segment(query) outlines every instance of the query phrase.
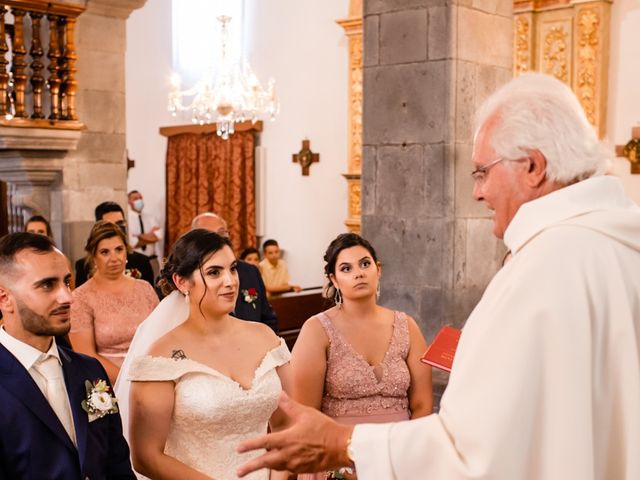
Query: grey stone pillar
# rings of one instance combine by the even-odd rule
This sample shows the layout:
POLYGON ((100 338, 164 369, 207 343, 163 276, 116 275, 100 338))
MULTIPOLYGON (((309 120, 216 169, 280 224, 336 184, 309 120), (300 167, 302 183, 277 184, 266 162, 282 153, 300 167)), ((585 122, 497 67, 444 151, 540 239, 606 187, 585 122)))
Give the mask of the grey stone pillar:
MULTIPOLYGON (((512 0, 364 0, 364 86, 362 232, 378 250, 383 264, 382 303, 415 316, 429 342, 443 324, 462 326, 504 256, 503 246, 492 235, 492 223, 485 208, 472 200, 471 155, 474 112, 481 102, 499 85, 511 78, 512 24, 512 0)), ((442 384, 447 380, 437 376, 436 383, 442 384)))
POLYGON ((77 149, 66 156, 62 179, 63 216, 63 247, 68 256, 74 260, 82 256, 87 236, 94 221, 94 207, 104 200, 114 200, 126 207, 127 164, 126 160, 125 115, 125 82, 124 71, 126 40, 126 20, 132 11, 143 6, 147 0, 89 0, 86 11, 78 18, 76 29, 77 71, 78 90, 77 97, 78 118, 86 125, 77 149))

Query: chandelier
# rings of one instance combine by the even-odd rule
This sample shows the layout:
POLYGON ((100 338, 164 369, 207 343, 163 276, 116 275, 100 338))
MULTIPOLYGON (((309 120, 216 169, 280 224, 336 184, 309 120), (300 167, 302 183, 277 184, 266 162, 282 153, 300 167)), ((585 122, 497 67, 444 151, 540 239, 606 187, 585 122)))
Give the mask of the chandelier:
POLYGON ((219 72, 214 76, 213 67, 209 69, 202 79, 189 90, 180 91, 180 77, 175 73, 172 79, 172 88, 169 94, 169 112, 175 117, 179 111, 191 111, 193 123, 202 125, 213 123, 217 123, 217 134, 225 140, 235 131, 234 123, 250 120, 254 123, 260 119, 266 117, 273 121, 279 110, 279 102, 275 92, 275 80, 269 79, 266 91, 262 86, 246 61, 241 65, 228 59, 227 52, 229 37, 229 24, 231 17, 219 15, 218 20, 221 24, 221 60, 219 72), (184 103, 189 97, 194 97, 190 103, 184 103))

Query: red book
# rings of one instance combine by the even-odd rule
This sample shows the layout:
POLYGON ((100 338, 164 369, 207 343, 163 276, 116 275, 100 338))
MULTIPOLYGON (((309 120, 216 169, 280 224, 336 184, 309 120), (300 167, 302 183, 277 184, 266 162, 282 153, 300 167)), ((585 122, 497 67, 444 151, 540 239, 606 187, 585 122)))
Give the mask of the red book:
POLYGON ((422 362, 444 370, 450 373, 458 342, 461 334, 461 330, 448 326, 444 326, 437 334, 433 341, 426 351, 421 359, 422 362))

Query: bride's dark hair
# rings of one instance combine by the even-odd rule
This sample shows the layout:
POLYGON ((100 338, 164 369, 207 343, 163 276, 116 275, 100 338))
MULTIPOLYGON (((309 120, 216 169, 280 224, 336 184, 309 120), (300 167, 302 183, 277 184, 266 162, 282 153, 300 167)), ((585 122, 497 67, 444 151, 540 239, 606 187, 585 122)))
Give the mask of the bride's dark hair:
POLYGON ((204 276, 202 270, 202 266, 211 255, 227 246, 231 247, 230 241, 226 238, 214 232, 202 229, 194 229, 181 236, 175 243, 172 248, 168 258, 160 274, 158 285, 164 295, 167 295, 177 288, 173 280, 173 275, 176 274, 181 277, 189 277, 198 270, 204 282, 204 276))

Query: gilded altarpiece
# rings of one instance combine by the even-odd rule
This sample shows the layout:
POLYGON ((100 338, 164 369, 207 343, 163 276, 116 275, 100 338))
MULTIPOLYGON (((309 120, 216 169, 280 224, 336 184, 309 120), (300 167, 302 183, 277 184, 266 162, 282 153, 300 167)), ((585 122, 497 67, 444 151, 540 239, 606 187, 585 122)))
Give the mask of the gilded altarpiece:
POLYGON ((349 52, 348 130, 347 173, 343 174, 347 181, 348 187, 348 217, 344 223, 351 232, 360 233, 361 227, 361 171, 362 149, 362 121, 363 99, 363 33, 362 0, 350 0, 349 18, 336 21, 343 27, 348 38, 349 52))
POLYGON ((514 0, 514 76, 532 70, 553 75, 570 86, 576 94, 584 109, 590 122, 594 125, 600 137, 604 137, 606 124, 607 76, 609 47, 610 7, 612 0, 589 1, 571 0, 514 0))

